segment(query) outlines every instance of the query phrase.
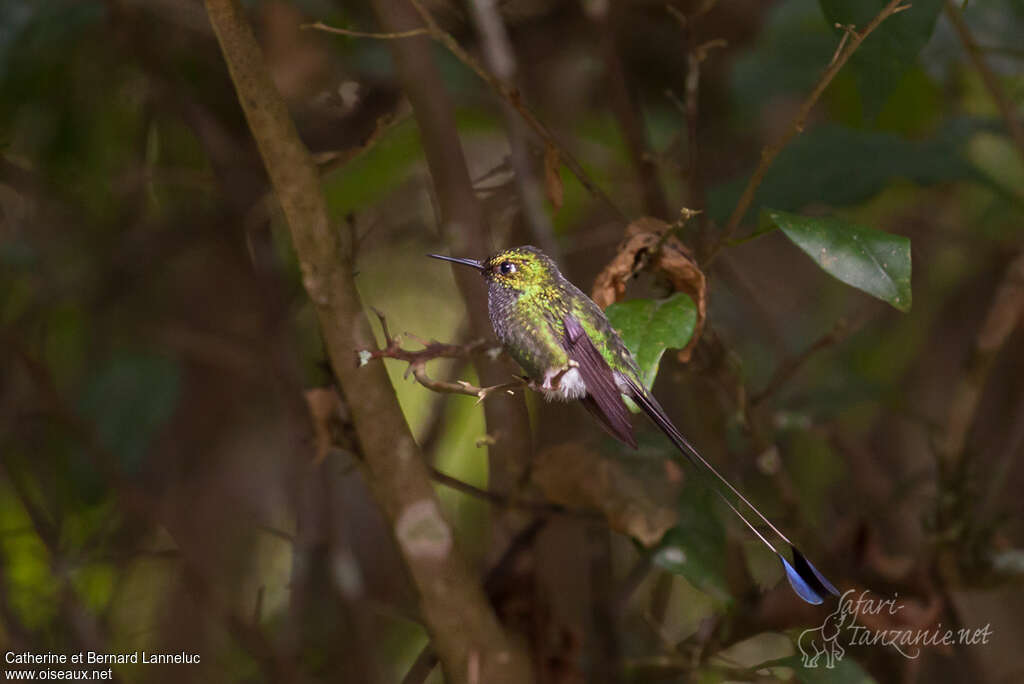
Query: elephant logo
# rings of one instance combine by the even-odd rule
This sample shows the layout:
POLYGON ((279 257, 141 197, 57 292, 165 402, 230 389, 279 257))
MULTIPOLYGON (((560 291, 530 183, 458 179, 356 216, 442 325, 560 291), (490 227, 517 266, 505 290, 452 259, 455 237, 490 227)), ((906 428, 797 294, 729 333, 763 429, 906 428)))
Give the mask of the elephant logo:
POLYGON ((839 642, 840 633, 844 627, 851 627, 855 622, 855 616, 850 602, 846 601, 844 595, 836 609, 826 619, 820 627, 805 630, 798 636, 797 645, 802 655, 802 664, 804 668, 817 668, 820 660, 824 655, 825 667, 830 669, 834 668, 837 662, 845 655, 845 651, 839 642))

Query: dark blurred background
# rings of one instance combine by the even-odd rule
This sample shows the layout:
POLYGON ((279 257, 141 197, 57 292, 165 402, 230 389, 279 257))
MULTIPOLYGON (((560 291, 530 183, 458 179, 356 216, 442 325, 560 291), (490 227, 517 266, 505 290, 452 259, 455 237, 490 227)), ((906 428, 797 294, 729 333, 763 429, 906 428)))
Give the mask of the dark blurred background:
MULTIPOLYGON (((306 391, 331 385, 314 310, 305 295, 290 242, 202 4, 191 0, 2 0, 0 14, 0 638, 4 651, 200 652, 200 665, 114 667, 119 681, 400 681, 426 640, 404 570, 354 456, 341 447, 318 459, 306 391)), ((772 561, 691 487, 678 492, 683 533, 715 536, 705 582, 656 567, 638 575, 610 629, 594 606, 643 571, 643 550, 624 535, 595 536, 593 523, 559 515, 547 523, 519 584, 507 586, 498 612, 542 645, 544 681, 863 681, 1020 681, 1024 674, 1024 533, 1019 492, 1024 484, 1024 339, 1014 330, 987 356, 979 335, 999 293, 1021 300, 1024 157, 940 4, 913 3, 934 19, 896 43, 919 41, 899 63, 852 61, 825 92, 806 128, 773 165, 737 237, 755 234, 759 207, 839 217, 911 238, 914 308, 903 314, 827 276, 778 231, 728 243, 708 270, 709 327, 689 364, 666 354, 656 390, 688 436, 809 547, 841 588, 868 588, 907 606, 890 629, 992 626, 985 646, 929 648, 913 660, 881 646, 852 648, 835 671, 758 670, 758 664, 794 655, 793 638, 826 614, 796 605, 772 561), (979 397, 952 471, 938 468, 963 386, 979 397), (817 341, 815 351, 748 416, 744 401, 817 341)), ((628 217, 702 208, 679 236, 700 252, 716 240, 765 144, 781 135, 834 53, 841 36, 822 11, 840 2, 739 0, 650 2, 530 0, 500 6, 517 57, 522 95, 628 217), (616 102, 616 72, 647 140, 643 157, 665 201, 649 201, 616 102), (685 103, 692 56, 702 46, 697 117, 688 122, 685 103)), ((310 21, 374 32, 374 15, 363 2, 246 1, 272 76, 321 170, 331 215, 358 243, 357 278, 364 303, 385 313, 393 329, 440 340, 465 340, 465 307, 447 269, 422 255, 444 251, 415 120, 396 80, 387 43, 302 29, 310 21)), ((493 248, 535 241, 520 211, 499 99, 449 52, 436 48, 470 168, 492 227, 493 248)), ((406 417, 435 467, 479 487, 488 482, 483 411, 471 398, 435 394, 402 377, 404 364, 388 365, 406 417)), ((562 167, 562 207, 544 200, 563 271, 585 290, 616 251, 626 224, 562 167)), ((972 2, 963 13, 981 54, 1019 118, 1024 96, 1024 2, 972 2)), ((563 443, 590 443, 641 478, 666 479, 657 465, 667 446, 645 431, 639 456, 619 457, 580 409, 529 399, 537 449, 563 443)), ((489 503, 441 486, 437 489, 468 557, 482 573, 503 551, 489 503)), ((437 19, 475 55, 480 43, 466 7, 435 2, 437 19)), ((471 367, 455 362, 431 371, 473 381, 471 367)), ((530 162, 543 180, 544 147, 530 139, 530 162)), ((661 284, 643 279, 627 295, 659 295, 661 284)))

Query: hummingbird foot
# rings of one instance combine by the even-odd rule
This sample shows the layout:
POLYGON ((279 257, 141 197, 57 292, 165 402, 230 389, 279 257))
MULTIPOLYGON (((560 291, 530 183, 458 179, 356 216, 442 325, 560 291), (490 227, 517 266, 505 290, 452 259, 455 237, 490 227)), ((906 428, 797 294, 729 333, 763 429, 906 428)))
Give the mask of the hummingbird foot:
POLYGON ((515 379, 507 383, 491 386, 478 388, 464 381, 457 381, 462 385, 468 389, 473 388, 477 397, 476 406, 482 402, 489 396, 495 393, 506 392, 512 396, 515 390, 529 385, 528 381, 524 378, 517 376, 515 379))
POLYGON ((541 393, 549 400, 559 400, 566 401, 581 398, 587 394, 586 386, 579 371, 579 364, 575 359, 570 359, 565 366, 550 370, 545 374, 543 382, 539 385, 533 383, 533 388, 541 393))

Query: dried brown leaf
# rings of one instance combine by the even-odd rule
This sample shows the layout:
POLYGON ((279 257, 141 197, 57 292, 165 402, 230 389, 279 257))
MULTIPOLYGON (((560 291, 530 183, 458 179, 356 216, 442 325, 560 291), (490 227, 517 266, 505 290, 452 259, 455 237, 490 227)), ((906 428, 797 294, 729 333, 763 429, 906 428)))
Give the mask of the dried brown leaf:
MULTIPOLYGON (((543 450, 537 455, 532 473, 532 479, 539 487, 547 500, 574 509, 596 510, 602 513, 612 529, 632 537, 648 548, 657 543, 676 522, 677 516, 674 509, 657 501, 659 488, 666 489, 664 481, 658 482, 652 473, 651 481, 642 480, 625 470, 619 463, 601 457, 594 452, 578 444, 569 443, 543 450)), ((670 499, 667 489, 663 498, 670 499)))
POLYGON ((679 353, 680 362, 688 362, 702 333, 706 318, 707 281, 705 276, 694 260, 691 251, 674 236, 664 237, 666 231, 671 230, 671 226, 663 221, 650 217, 641 217, 627 226, 626 236, 617 253, 597 277, 592 292, 593 299, 602 309, 623 298, 628 281, 642 270, 648 270, 667 279, 673 290, 685 293, 693 299, 697 309, 697 320, 691 340, 679 353))

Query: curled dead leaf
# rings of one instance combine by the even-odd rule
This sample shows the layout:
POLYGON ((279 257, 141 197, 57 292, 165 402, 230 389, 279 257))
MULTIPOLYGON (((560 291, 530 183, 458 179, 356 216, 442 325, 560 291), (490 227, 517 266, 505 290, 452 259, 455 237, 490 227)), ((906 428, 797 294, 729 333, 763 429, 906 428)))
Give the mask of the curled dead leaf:
POLYGON ((675 509, 658 502, 659 488, 666 490, 663 497, 666 501, 672 498, 663 480, 659 482, 653 474, 649 482, 627 472, 619 463, 601 457, 591 450, 574 442, 544 449, 536 456, 531 478, 539 487, 547 500, 574 509, 597 510, 604 516, 612 529, 632 537, 648 548, 657 544, 668 530, 676 524, 677 516, 675 509))
POLYGON ((623 298, 628 280, 644 269, 667 278, 673 290, 687 294, 693 299, 697 309, 697 320, 692 337, 686 347, 679 352, 679 361, 688 362, 703 330, 706 318, 707 285, 705 276, 694 260, 691 252, 676 236, 663 237, 672 227, 663 221, 650 217, 642 217, 628 224, 625 240, 620 245, 617 253, 596 278, 591 297, 602 309, 623 298))

